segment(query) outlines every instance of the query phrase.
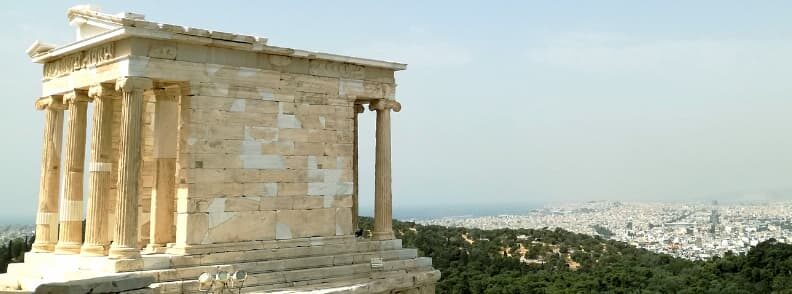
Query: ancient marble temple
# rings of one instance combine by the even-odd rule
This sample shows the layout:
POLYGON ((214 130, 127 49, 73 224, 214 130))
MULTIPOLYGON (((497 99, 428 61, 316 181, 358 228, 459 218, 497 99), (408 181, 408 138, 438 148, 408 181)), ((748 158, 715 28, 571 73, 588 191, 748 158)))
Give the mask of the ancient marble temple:
POLYGON ((265 38, 151 22, 136 13, 106 14, 82 5, 68 10, 68 20, 77 30, 77 41, 59 46, 37 42, 27 51, 33 62, 43 64, 42 97, 32 102, 45 123, 35 242, 24 263, 12 264, 0 279, 7 288, 31 291, 43 283, 116 275, 123 273, 151 277, 153 293, 189 293, 235 287, 247 292, 290 290, 342 289, 339 293, 432 293, 440 272, 433 269, 429 258, 418 257, 415 249, 402 248, 401 240, 395 239, 391 221, 391 117, 402 108, 395 98, 394 72, 407 68, 404 64, 271 46, 265 38), (355 237, 358 210, 357 131, 359 115, 376 115, 375 228, 361 237, 355 237))

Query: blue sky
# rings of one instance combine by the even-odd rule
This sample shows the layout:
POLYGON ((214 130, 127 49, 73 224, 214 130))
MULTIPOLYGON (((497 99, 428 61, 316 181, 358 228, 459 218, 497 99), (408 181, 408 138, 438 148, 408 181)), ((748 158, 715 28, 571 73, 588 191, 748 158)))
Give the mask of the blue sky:
MULTIPOLYGON (((394 116, 394 202, 397 208, 420 205, 454 205, 496 201, 505 203, 580 200, 680 200, 724 197, 755 198, 791 199, 785 191, 792 191, 792 20, 789 16, 792 4, 781 1, 579 1, 510 2, 420 1, 287 1, 95 1, 106 12, 132 11, 143 13, 149 20, 267 37, 275 45, 406 62, 409 70, 397 74, 397 96, 405 108, 394 116)), ((59 1, 13 1, 0 4, 4 45, 0 47, 0 85, 4 91, 0 130, 7 138, 0 148, 3 216, 31 216, 35 212, 43 115, 31 107, 40 90, 40 65, 32 64, 23 52, 36 39, 61 45, 75 37, 65 18, 66 8, 78 4, 59 1)), ((361 201, 365 207, 373 198, 373 114, 362 118, 361 201)))

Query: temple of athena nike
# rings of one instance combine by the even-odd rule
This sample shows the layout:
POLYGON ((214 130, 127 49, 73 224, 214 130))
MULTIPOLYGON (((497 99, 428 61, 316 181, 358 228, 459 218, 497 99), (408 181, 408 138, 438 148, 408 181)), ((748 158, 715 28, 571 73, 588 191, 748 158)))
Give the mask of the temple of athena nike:
POLYGON ((42 155, 35 242, 24 263, 10 264, 7 274, 0 275, 0 289, 33 292, 39 285, 104 277, 143 278, 151 283, 133 293, 222 293, 226 290, 260 293, 321 290, 325 293, 432 293, 440 274, 432 266, 430 258, 418 257, 416 249, 403 248, 392 229, 391 161, 391 118, 402 108, 395 98, 394 72, 407 68, 405 64, 272 46, 265 38, 152 22, 137 13, 106 14, 84 5, 68 9, 68 23, 76 29, 76 41, 61 46, 36 41, 27 51, 33 62, 43 64, 42 96, 30 102, 44 120, 42 155), (376 115, 374 228, 356 237, 358 212, 357 131, 359 115, 376 115))

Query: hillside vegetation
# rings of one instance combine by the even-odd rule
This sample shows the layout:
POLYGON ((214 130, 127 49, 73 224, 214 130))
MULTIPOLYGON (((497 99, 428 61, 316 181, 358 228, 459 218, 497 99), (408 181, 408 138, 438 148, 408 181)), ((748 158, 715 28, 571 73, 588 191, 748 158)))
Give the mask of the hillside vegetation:
MULTIPOLYGON (((691 261, 636 248, 624 243, 570 232, 560 229, 509 229, 487 230, 420 225, 409 222, 393 221, 397 237, 403 240, 405 247, 418 248, 421 255, 432 257, 434 266, 443 273, 437 289, 437 293, 792 293, 792 245, 779 243, 772 239, 761 243, 744 255, 731 255, 707 261, 691 261)), ((361 218, 361 227, 368 230, 372 227, 372 218, 361 218)))

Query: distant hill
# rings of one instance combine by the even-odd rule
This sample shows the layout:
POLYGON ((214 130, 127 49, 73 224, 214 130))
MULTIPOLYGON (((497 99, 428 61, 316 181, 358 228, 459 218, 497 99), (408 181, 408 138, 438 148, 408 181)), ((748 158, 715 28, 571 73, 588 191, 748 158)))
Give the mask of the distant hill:
MULTIPOLYGON (((724 257, 706 261, 691 261, 636 248, 625 243, 571 232, 560 229, 509 229, 487 230, 420 225, 409 222, 393 221, 397 237, 403 240, 405 247, 418 248, 422 255, 432 257, 434 266, 443 273, 437 289, 437 293, 753 293, 792 293, 792 245, 779 243, 772 239, 761 243, 743 255, 728 254, 724 257)), ((372 218, 361 218, 361 227, 368 230, 372 227, 372 218)))

